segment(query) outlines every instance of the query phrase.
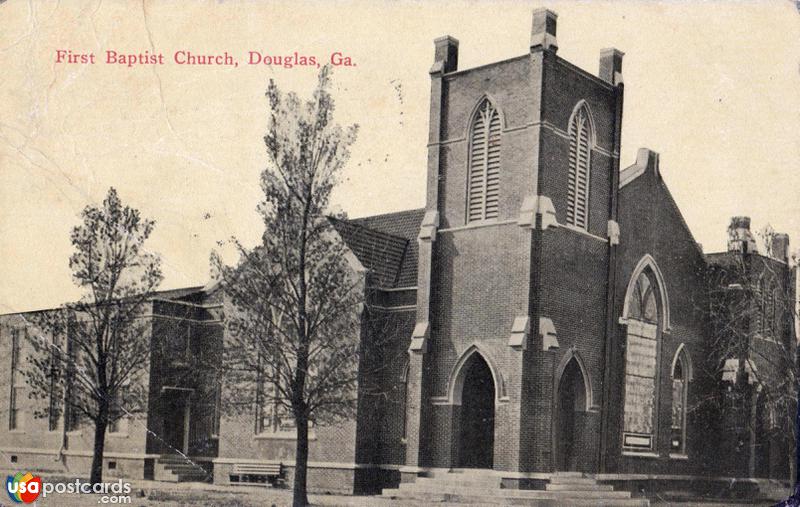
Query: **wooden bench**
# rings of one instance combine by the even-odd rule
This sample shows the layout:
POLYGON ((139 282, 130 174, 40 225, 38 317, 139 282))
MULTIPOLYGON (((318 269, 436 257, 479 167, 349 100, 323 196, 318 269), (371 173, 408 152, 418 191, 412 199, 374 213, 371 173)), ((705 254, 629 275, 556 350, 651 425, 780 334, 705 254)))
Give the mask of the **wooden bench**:
POLYGON ((268 464, 246 463, 238 463, 233 465, 233 470, 231 474, 231 482, 236 483, 255 483, 267 482, 274 485, 283 484, 283 467, 281 463, 268 464))

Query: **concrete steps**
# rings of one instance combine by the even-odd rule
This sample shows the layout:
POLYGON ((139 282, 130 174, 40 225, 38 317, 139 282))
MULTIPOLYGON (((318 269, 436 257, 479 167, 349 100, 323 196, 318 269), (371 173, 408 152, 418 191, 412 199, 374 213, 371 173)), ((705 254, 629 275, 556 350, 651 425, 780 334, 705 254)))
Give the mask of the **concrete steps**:
POLYGON ((609 492, 613 491, 613 486, 609 485, 603 485, 595 483, 585 483, 571 484, 559 483, 555 484, 551 483, 546 485, 546 490, 551 491, 587 491, 609 492))
POLYGON ((385 489, 381 495, 384 498, 399 500, 406 502, 418 502, 426 505, 444 503, 450 503, 458 505, 512 505, 546 507, 561 507, 565 506, 586 507, 592 506, 613 507, 649 507, 649 501, 645 499, 633 498, 590 498, 582 496, 559 494, 542 495, 534 498, 510 496, 504 492, 490 495, 486 492, 481 495, 464 494, 408 492, 404 491, 385 489))
MULTIPOLYGON (((565 491, 535 490, 505 489, 491 489, 476 487, 464 487, 442 486, 431 485, 425 486, 417 486, 413 483, 404 483, 392 491, 415 493, 435 494, 466 495, 483 496, 487 494, 487 491, 493 494, 498 490, 503 497, 526 498, 536 499, 541 498, 557 498, 564 495, 565 491)), ((580 491, 579 495, 584 498, 603 498, 626 499, 631 497, 630 492, 624 491, 603 490, 599 491, 586 490, 588 491, 580 491)))
POLYGON ((207 482, 208 478, 208 473, 200 466, 181 456, 166 455, 159 457, 155 465, 155 479, 159 481, 170 482, 207 482))
POLYGON ((384 489, 381 497, 404 501, 409 504, 416 503, 440 503, 458 505, 516 505, 546 507, 567 506, 649 507, 649 500, 632 497, 629 491, 615 491, 611 485, 598 484, 595 479, 578 472, 559 472, 554 474, 544 490, 530 490, 506 489, 501 487, 502 475, 490 470, 446 471, 433 472, 431 477, 419 477, 413 482, 399 484, 398 488, 384 489))

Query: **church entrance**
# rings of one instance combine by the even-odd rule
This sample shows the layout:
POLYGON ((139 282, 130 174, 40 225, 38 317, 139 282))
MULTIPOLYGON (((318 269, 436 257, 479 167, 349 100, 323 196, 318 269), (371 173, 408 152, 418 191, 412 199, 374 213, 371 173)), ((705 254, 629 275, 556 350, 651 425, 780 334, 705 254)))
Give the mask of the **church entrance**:
POLYGON ((188 453, 190 414, 190 401, 191 389, 163 388, 161 398, 161 407, 163 420, 162 443, 162 453, 173 454, 179 452, 184 454, 188 453))
POLYGON ((469 360, 468 364, 465 364, 460 421, 461 425, 458 466, 464 468, 492 468, 493 462, 494 429, 495 409, 495 389, 493 377, 490 369, 486 362, 477 352, 469 360))
POLYGON ((585 409, 585 397, 586 389, 582 373, 578 362, 573 358, 568 363, 562 374, 558 389, 558 396, 556 402, 556 415, 554 436, 555 440, 556 460, 556 469, 564 471, 579 471, 579 444, 580 418, 585 409))

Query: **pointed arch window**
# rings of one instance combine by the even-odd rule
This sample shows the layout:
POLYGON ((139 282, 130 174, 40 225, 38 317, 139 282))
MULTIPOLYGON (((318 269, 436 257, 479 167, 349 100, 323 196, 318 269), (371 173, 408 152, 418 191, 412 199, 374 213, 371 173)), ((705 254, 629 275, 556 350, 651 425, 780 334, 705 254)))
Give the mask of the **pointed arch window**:
POLYGON ((658 320, 657 309, 657 305, 652 283, 646 273, 642 272, 638 277, 633 292, 630 297, 629 302, 629 313, 628 317, 641 321, 655 324, 658 320))
POLYGON ((469 154, 467 222, 496 218, 499 214, 500 180, 501 119, 498 111, 489 99, 484 99, 476 111, 472 121, 470 132, 469 154))
POLYGON ((569 124, 569 161, 567 207, 567 223, 581 228, 586 229, 588 224, 588 215, 589 187, 591 148, 593 136, 591 118, 588 108, 584 102, 574 111, 569 124))
POLYGON ((635 271, 630 283, 625 308, 627 312, 624 316, 627 324, 625 367, 625 382, 623 448, 633 451, 655 451, 658 421, 657 412, 659 394, 658 385, 658 347, 660 330, 663 325, 660 308, 661 300, 657 298, 658 282, 652 269, 648 267, 635 271))
POLYGON ((672 406, 670 448, 671 452, 684 454, 686 451, 686 437, 688 397, 688 384, 691 379, 691 364, 686 349, 681 347, 674 358, 671 375, 672 389, 672 406))

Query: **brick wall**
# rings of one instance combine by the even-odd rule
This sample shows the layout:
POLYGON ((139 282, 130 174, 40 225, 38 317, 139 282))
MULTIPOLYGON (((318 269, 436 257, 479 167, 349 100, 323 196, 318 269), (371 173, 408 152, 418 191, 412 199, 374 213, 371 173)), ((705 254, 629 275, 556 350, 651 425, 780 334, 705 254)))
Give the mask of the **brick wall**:
MULTIPOLYGON (((9 431, 10 386, 11 374, 11 328, 27 329, 31 337, 42 333, 33 325, 31 314, 12 314, 0 316, 0 429, 0 449, 2 453, 2 467, 8 469, 21 469, 25 466, 36 470, 66 472, 80 475, 89 473, 94 439, 94 425, 88 420, 77 430, 68 432, 66 436, 67 448, 61 448, 64 442, 63 417, 55 431, 49 431, 48 419, 36 416, 35 412, 40 411, 47 406, 48 400, 35 400, 28 397, 29 390, 17 400, 17 405, 23 414, 17 430, 9 431), (13 455, 17 463, 10 463, 13 455), (59 458, 60 449, 65 457, 59 458)), ((138 415, 127 422, 127 431, 114 434, 107 432, 105 441, 106 471, 110 476, 131 473, 128 477, 141 478, 145 456, 146 427, 144 415, 138 415), (107 461, 116 461, 119 467, 116 471, 108 472, 107 461)), ((29 342, 20 334, 21 345, 20 364, 23 369, 29 364, 27 357, 36 353, 29 342)), ((143 377, 143 382, 148 382, 149 374, 147 370, 143 377)))
MULTIPOLYGON (((655 410, 656 440, 654 452, 659 457, 641 457, 623 456, 621 439, 624 404, 626 326, 619 324, 615 325, 613 367, 614 376, 611 380, 611 397, 609 401, 612 425, 609 429, 609 471, 635 473, 702 474, 709 450, 705 445, 713 436, 705 421, 699 421, 693 416, 688 416, 687 425, 686 452, 688 459, 670 457, 669 436, 671 421, 671 370, 673 359, 680 345, 684 344, 696 374, 704 368, 704 345, 707 339, 704 312, 707 307, 704 283, 705 263, 702 253, 694 241, 657 170, 657 164, 651 160, 643 174, 625 186, 620 192, 619 219, 621 234, 621 242, 619 247, 615 311, 615 321, 622 315, 625 294, 634 269, 642 258, 648 254, 654 259, 664 278, 669 304, 671 331, 660 333, 657 392, 658 405, 655 410)), ((708 387, 698 381, 699 375, 695 374, 695 379, 688 386, 689 405, 704 395, 708 387)))

